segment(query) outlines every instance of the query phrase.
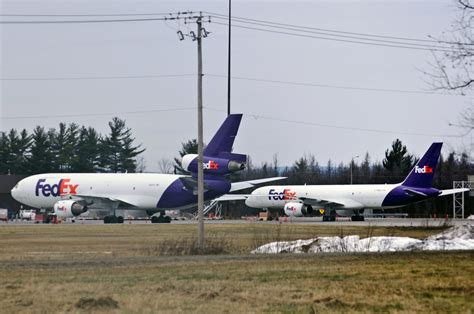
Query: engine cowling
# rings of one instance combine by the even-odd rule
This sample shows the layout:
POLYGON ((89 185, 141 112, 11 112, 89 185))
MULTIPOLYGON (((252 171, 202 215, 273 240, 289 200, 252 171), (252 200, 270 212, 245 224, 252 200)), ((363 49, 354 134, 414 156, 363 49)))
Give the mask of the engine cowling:
MULTIPOLYGON (((245 169, 247 164, 246 156, 237 154, 228 154, 224 157, 228 157, 230 158, 215 157, 203 156, 203 167, 204 173, 209 174, 214 174, 223 175, 245 169)), ((197 173, 198 169, 198 163, 197 165, 198 154, 188 154, 182 157, 181 165, 184 170, 189 171, 193 173, 197 173)))
POLYGON ((56 202, 53 207, 54 213, 58 218, 68 218, 75 217, 87 211, 88 207, 75 200, 63 200, 56 202))
POLYGON ((309 216, 313 214, 313 209, 310 205, 306 205, 302 203, 290 202, 285 204, 284 209, 285 214, 289 217, 302 217, 309 216))

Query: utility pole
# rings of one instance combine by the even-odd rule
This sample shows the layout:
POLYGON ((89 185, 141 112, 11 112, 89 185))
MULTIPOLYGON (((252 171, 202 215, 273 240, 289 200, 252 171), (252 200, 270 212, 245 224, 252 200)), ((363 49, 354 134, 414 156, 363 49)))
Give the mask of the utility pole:
POLYGON ((198 236, 197 243, 198 249, 202 251, 204 248, 204 185, 203 162, 203 122, 202 79, 203 75, 202 56, 202 38, 207 37, 209 33, 202 27, 203 19, 204 18, 201 11, 197 15, 192 12, 182 12, 167 18, 167 20, 176 20, 174 21, 184 20, 185 25, 191 21, 195 21, 197 25, 197 29, 196 34, 192 31, 185 35, 180 29, 177 33, 180 40, 184 40, 187 37, 191 37, 193 41, 197 41, 197 61, 198 65, 197 78, 197 96, 198 140, 198 165, 197 184, 198 188, 197 192, 198 212, 198 236))
POLYGON ((229 7, 228 28, 228 85, 227 104, 227 114, 230 115, 231 109, 231 0, 229 0, 229 7))
MULTIPOLYGON (((231 0, 229 0, 229 4, 228 25, 229 23, 228 30, 228 79, 227 104, 227 114, 230 115, 231 111, 231 0)), ((226 202, 226 209, 225 213, 228 215, 230 210, 229 206, 229 202, 226 202)))
POLYGON ((197 19, 197 42, 198 64, 198 85, 197 83, 198 103, 198 248, 203 251, 204 245, 204 213, 203 215, 204 207, 204 189, 203 166, 203 127, 202 104, 202 34, 202 16, 200 15, 197 19))

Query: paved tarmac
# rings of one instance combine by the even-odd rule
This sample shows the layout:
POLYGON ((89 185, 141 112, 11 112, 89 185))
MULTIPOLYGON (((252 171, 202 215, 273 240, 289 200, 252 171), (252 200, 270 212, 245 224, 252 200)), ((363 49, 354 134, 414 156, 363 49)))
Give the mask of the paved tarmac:
MULTIPOLYGON (((280 223, 285 224, 325 225, 340 226, 340 225, 351 226, 382 226, 387 227, 392 226, 417 227, 440 226, 444 224, 455 225, 469 224, 474 225, 474 220, 460 219, 449 219, 411 218, 366 218, 364 222, 356 221, 352 221, 348 218, 342 217, 333 222, 323 222, 321 217, 306 217, 302 218, 283 218, 278 221, 259 221, 255 219, 225 220, 205 220, 205 224, 243 224, 247 223, 256 224, 276 224, 280 223)), ((77 219, 74 223, 70 221, 61 222, 62 225, 103 225, 103 220, 89 220, 77 219)), ((5 227, 19 225, 47 225, 49 224, 36 223, 32 221, 10 221, 8 222, 0 222, 0 227, 5 227)), ((151 224, 150 220, 125 220, 124 224, 151 224)), ((171 224, 197 224, 197 220, 173 220, 171 224)))

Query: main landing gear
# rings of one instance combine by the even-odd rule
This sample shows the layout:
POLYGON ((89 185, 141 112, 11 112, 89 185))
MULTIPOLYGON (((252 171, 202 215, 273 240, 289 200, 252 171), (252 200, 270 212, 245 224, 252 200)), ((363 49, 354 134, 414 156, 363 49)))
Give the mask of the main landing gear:
POLYGON ((363 221, 365 220, 364 217, 365 216, 359 215, 355 215, 351 216, 351 221, 363 221))
POLYGON ((105 216, 104 219, 104 224, 123 224, 124 220, 125 219, 121 216, 117 216, 113 215, 110 216, 105 216))
POLYGON ((155 215, 151 217, 151 222, 154 223, 170 223, 171 221, 171 217, 166 215, 164 210, 162 210, 158 216, 155 216, 155 215))

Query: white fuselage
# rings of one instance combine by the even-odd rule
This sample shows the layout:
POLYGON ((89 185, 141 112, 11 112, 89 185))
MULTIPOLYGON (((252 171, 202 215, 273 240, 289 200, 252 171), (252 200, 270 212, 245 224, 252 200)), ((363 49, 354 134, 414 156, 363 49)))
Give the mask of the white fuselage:
POLYGON ((29 206, 37 208, 51 209, 56 202, 62 199, 60 194, 73 195, 85 195, 93 197, 105 197, 112 200, 117 199, 131 204, 140 209, 156 209, 157 205, 165 190, 175 181, 180 177, 179 175, 134 173, 128 174, 85 174, 77 173, 73 174, 57 173, 30 176, 24 179, 17 184, 12 190, 12 196, 18 201, 29 206), (63 179, 61 187, 59 183, 63 179))
POLYGON ((388 193, 401 184, 378 184, 374 185, 305 185, 283 186, 268 186, 259 188, 252 192, 246 201, 246 206, 257 208, 283 208, 286 203, 293 202, 301 202, 301 199, 308 199, 308 203, 316 203, 323 207, 327 203, 329 208, 338 209, 356 209, 373 208, 371 209, 384 208, 382 204, 388 193), (337 203, 344 204, 343 206, 337 205, 337 203))

